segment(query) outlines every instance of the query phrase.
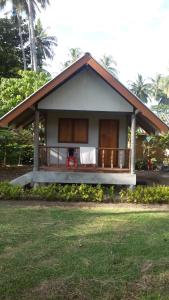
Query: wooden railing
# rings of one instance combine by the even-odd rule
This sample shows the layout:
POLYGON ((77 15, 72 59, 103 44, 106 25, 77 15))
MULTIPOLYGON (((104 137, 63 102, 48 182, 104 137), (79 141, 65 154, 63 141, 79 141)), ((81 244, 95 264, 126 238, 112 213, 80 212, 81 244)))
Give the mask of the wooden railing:
POLYGON ((96 148, 96 165, 82 165, 80 161, 80 147, 62 147, 58 146, 58 147, 39 146, 39 165, 42 166, 54 166, 57 168, 66 168, 66 161, 68 157, 68 153, 69 149, 74 149, 74 156, 76 157, 77 161, 77 167, 75 168, 80 168, 84 167, 85 168, 89 167, 103 169, 125 169, 130 170, 130 149, 128 148, 96 148))

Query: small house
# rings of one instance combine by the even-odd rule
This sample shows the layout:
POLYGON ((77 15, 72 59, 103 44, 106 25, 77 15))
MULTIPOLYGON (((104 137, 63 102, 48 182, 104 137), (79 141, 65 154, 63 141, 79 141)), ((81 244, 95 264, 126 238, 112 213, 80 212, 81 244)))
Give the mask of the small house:
POLYGON ((23 185, 29 182, 36 183, 76 183, 134 185, 136 184, 135 164, 136 132, 137 125, 143 129, 148 133, 168 132, 168 127, 158 117, 121 83, 118 79, 113 76, 104 68, 87 52, 85 55, 37 91, 10 111, 0 119, 0 127, 7 126, 15 128, 25 127, 34 121, 34 166, 33 171, 15 180, 15 182, 23 185), (39 144, 39 123, 42 119, 45 126, 45 143, 39 144), (128 135, 130 131, 130 135, 131 145, 129 149, 128 145, 128 135))

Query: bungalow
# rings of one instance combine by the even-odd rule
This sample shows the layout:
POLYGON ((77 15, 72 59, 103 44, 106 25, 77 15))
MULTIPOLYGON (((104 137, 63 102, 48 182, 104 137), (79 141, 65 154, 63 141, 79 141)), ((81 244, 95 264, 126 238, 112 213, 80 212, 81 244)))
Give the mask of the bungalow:
POLYGON ((136 126, 142 127, 146 132, 151 133, 168 132, 168 127, 163 122, 120 82, 105 69, 87 52, 85 55, 5 115, 0 120, 0 127, 6 126, 10 126, 14 128, 25 127, 34 121, 34 167, 32 172, 28 173, 21 177, 16 179, 13 183, 26 184, 30 182, 35 183, 50 183, 55 182, 66 183, 119 184, 136 185, 135 162, 135 142, 136 126), (39 142, 39 122, 41 119, 45 120, 45 142, 42 146, 39 142), (131 128, 131 147, 128 149, 128 129, 131 128))

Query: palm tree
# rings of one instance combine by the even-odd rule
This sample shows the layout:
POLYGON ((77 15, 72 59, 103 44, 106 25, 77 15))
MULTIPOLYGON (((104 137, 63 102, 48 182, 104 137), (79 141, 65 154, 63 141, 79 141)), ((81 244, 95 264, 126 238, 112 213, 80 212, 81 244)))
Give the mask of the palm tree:
POLYGON ((37 63, 39 68, 42 68, 42 60, 47 58, 52 59, 53 59, 54 55, 53 46, 57 46, 57 38, 54 36, 48 36, 45 30, 43 28, 40 19, 39 20, 38 18, 37 23, 35 26, 35 38, 37 57, 37 63))
MULTIPOLYGON (((23 61, 24 66, 24 70, 26 70, 26 58, 25 56, 24 45, 22 31, 22 25, 21 12, 26 9, 26 7, 24 1, 14 0, 10 0, 11 3, 13 8, 12 11, 13 18, 14 17, 16 17, 16 21, 17 19, 19 33, 20 41, 21 48, 23 61)), ((6 6, 7 0, 0 0, 0 9, 2 9, 6 6)), ((6 15, 9 13, 11 13, 11 11, 9 12, 7 12, 6 15)))
POLYGON ((27 69, 26 60, 26 58, 24 46, 23 36, 22 27, 22 22, 21 11, 19 10, 19 6, 17 10, 14 6, 13 9, 13 17, 17 17, 16 18, 18 25, 19 35, 20 39, 20 43, 22 54, 22 56, 24 68, 25 71, 27 69))
POLYGON ((111 55, 105 55, 105 54, 101 57, 100 62, 104 68, 106 68, 113 76, 117 77, 118 73, 117 69, 116 68, 117 64, 116 62, 111 55))
POLYGON ((63 68, 67 68, 69 66, 81 57, 83 53, 81 49, 79 48, 70 48, 69 51, 69 55, 68 53, 69 59, 63 64, 63 68))
POLYGON ((166 98, 167 98, 167 95, 166 95, 161 87, 161 82, 162 78, 161 74, 156 74, 156 77, 154 78, 150 78, 151 82, 150 86, 151 90, 151 92, 153 99, 159 102, 160 102, 161 99, 166 98))
POLYGON ((50 0, 20 0, 22 1, 26 1, 28 12, 29 23, 30 41, 30 46, 32 57, 31 55, 32 69, 35 71, 37 71, 38 68, 37 63, 36 42, 35 37, 35 32, 34 23, 35 19, 36 9, 39 9, 39 6, 44 9, 50 4, 50 0))
POLYGON ((32 70, 37 71, 37 58, 35 40, 35 36, 34 23, 37 9, 41 8, 45 9, 47 5, 51 4, 50 3, 50 0, 0 0, 0 9, 3 9, 9 1, 10 1, 14 9, 15 9, 20 12, 24 12, 28 15, 29 23, 29 30, 30 42, 31 56, 31 60, 32 70))
POLYGON ((149 83, 145 83, 145 81, 142 76, 141 74, 138 74, 137 78, 135 82, 131 82, 130 85, 130 89, 143 103, 147 103, 150 98, 150 89, 151 87, 149 83))
POLYGON ((27 1, 28 11, 29 27, 29 36, 30 46, 31 60, 32 70, 37 71, 37 58, 35 42, 35 38, 34 23, 34 18, 33 13, 34 3, 30 0, 25 0, 27 1))
POLYGON ((169 75, 165 75, 167 76, 162 76, 160 82, 160 87, 162 90, 163 92, 164 90, 164 94, 168 96, 166 97, 169 97, 169 75))

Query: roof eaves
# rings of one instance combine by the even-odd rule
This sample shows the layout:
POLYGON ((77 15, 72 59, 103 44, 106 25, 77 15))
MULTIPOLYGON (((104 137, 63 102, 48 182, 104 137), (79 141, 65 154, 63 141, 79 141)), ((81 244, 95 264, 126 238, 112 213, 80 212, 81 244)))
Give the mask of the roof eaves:
POLYGON ((90 53, 86 53, 86 54, 74 63, 68 67, 62 72, 56 76, 56 77, 49 81, 35 92, 21 102, 11 110, 3 116, 0 119, 0 127, 4 127, 3 126, 8 124, 18 115, 20 111, 22 112, 27 109, 33 105, 50 92, 58 85, 62 82, 63 82, 71 76, 79 69, 84 66, 87 65, 91 57, 90 53), (30 101, 30 106, 29 104, 30 101))
POLYGON ((139 110, 142 115, 151 120, 151 121, 156 127, 162 131, 166 132, 169 130, 168 126, 151 111, 146 105, 142 103, 140 99, 135 95, 125 86, 115 77, 102 66, 91 57, 91 58, 88 64, 94 70, 109 84, 119 93, 132 105, 139 110))

